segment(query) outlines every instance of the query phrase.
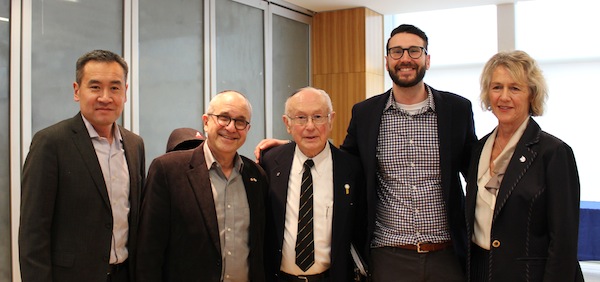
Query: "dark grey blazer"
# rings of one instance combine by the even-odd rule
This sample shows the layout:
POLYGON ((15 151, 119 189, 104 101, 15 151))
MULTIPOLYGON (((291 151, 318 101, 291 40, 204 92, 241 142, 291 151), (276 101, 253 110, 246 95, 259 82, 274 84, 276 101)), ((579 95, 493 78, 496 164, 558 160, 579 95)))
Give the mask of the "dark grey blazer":
MULTIPOLYGON (((578 173, 572 149, 561 140, 543 131, 531 117, 522 137, 518 142, 514 153, 509 163, 498 193, 492 222, 491 241, 498 241, 498 247, 492 247, 489 257, 490 271, 489 281, 583 281, 581 270, 577 259, 580 192, 578 173)), ((468 236, 472 239, 477 193, 477 177, 480 156, 489 134, 478 142, 473 151, 467 186, 466 209, 468 236)), ((469 262, 471 245, 469 243, 469 262)))
MULTIPOLYGON (((330 281, 351 281, 349 275, 352 270, 350 251, 350 243, 363 244, 364 238, 360 236, 364 231, 366 226, 363 170, 357 158, 330 145, 333 162, 333 177, 334 201, 331 249, 330 281), (349 194, 346 194, 345 185, 350 186, 349 194)), ((267 173, 270 183, 268 197, 266 254, 267 281, 277 281, 277 277, 281 264, 289 176, 293 160, 296 143, 292 143, 276 147, 269 150, 261 157, 261 164, 267 173)))
MULTIPOLYGON (((113 221, 111 208, 103 175, 91 140, 80 113, 75 116, 40 131, 34 135, 23 169, 21 204, 21 217, 19 235, 19 248, 22 281, 91 281, 106 282, 106 275, 109 262, 113 221)), ((123 142, 130 180, 130 203, 128 248, 130 266, 134 260, 141 190, 145 175, 144 141, 134 133, 119 127, 123 142)))
MULTIPOLYGON (((431 88, 436 109, 440 156, 441 180, 444 198, 446 205, 454 250, 462 260, 462 264, 465 265, 466 247, 466 233, 464 211, 464 194, 458 173, 466 175, 472 146, 477 140, 474 129, 472 107, 470 101, 453 93, 440 91, 431 88)), ((384 93, 370 98, 362 102, 355 104, 352 110, 352 116, 344 142, 341 146, 342 150, 349 152, 360 157, 364 168, 367 182, 368 220, 368 242, 370 242, 374 229, 378 185, 377 178, 377 165, 376 151, 382 114, 390 94, 389 90, 384 93)))
MULTIPOLYGON (((151 163, 143 197, 138 243, 138 263, 136 268, 137 280, 147 282, 154 281, 220 281, 223 264, 216 211, 203 146, 199 146, 193 150, 173 151, 158 157, 151 163)), ((249 262, 250 278, 253 282, 265 280, 263 255, 265 219, 265 200, 268 183, 265 173, 257 164, 241 155, 243 163, 242 176, 247 196, 250 212, 250 253, 249 262)))

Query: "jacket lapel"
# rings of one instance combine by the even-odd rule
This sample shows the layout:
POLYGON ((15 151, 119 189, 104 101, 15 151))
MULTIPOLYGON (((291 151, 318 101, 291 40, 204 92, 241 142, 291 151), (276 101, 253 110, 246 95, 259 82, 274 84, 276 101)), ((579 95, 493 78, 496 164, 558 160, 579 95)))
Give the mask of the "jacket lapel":
POLYGON ((271 192, 273 191, 271 202, 272 213, 278 242, 278 246, 283 245, 283 237, 285 226, 285 218, 287 198, 288 188, 288 182, 291 171, 292 162, 296 143, 293 142, 282 146, 287 146, 282 154, 281 154, 274 159, 275 165, 270 172, 266 172, 270 177, 271 192))
MULTIPOLYGON (((72 137, 73 142, 86 166, 94 183, 95 183, 96 188, 103 199, 105 205, 110 211, 110 203, 106 186, 101 168, 93 145, 80 113, 78 113, 75 117, 71 119, 72 137)), ((84 186, 82 189, 86 189, 84 186)))
POLYGON ((521 138, 517 144, 513 155, 508 165, 508 168, 500 186, 497 197, 496 202, 493 221, 495 220, 522 177, 527 171, 537 156, 537 152, 531 147, 539 142, 539 136, 541 129, 537 123, 531 118, 521 138))
POLYGON ((188 179, 199 207, 211 239, 217 251, 221 252, 219 233, 218 224, 212 189, 210 183, 210 178, 205 159, 203 146, 199 146, 194 150, 190 164, 190 168, 187 172, 188 179))
POLYGON ((450 193, 451 173, 443 173, 452 171, 450 169, 452 165, 451 162, 452 158, 450 154, 452 154, 452 135, 451 137, 453 120, 452 121, 453 104, 445 102, 442 95, 432 88, 431 89, 435 105, 435 109, 437 116, 437 126, 440 162, 440 167, 442 188, 445 201, 448 203, 450 198, 450 193), (437 106, 442 105, 444 106, 437 106))

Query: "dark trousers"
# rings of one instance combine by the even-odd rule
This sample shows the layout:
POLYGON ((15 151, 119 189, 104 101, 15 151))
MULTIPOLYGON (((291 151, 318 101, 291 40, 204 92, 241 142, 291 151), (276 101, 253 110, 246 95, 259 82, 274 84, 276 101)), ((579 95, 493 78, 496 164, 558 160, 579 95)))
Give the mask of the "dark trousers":
POLYGON ((480 247, 476 244, 472 243, 471 246, 470 272, 470 281, 476 282, 481 281, 489 281, 489 251, 484 249, 480 247))
POLYGON ((107 282, 128 282, 130 281, 129 276, 129 265, 127 259, 124 263, 114 266, 116 265, 111 265, 111 266, 107 272, 107 282))
POLYGON ((370 267, 373 282, 391 282, 395 281, 428 282, 438 282, 465 281, 465 277, 458 258, 452 248, 428 253, 418 253, 415 251, 391 247, 371 248, 371 262, 370 267))

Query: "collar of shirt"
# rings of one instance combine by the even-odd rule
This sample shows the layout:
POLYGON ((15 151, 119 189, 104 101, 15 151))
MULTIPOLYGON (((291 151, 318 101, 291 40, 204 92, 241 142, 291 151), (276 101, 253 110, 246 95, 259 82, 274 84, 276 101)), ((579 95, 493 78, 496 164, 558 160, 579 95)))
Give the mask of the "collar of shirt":
MULTIPOLYGON (((324 149, 318 154, 315 157, 311 158, 314 162, 314 167, 313 165, 312 171, 313 171, 320 175, 319 170, 321 166, 319 165, 326 159, 331 157, 331 151, 329 142, 326 142, 324 149)), ((294 160, 299 161, 301 165, 297 166, 293 166, 294 170, 290 173, 303 174, 303 165, 306 160, 310 158, 304 155, 298 147, 298 145, 296 145, 294 160)))
MULTIPOLYGON (((210 170, 215 164, 217 167, 221 167, 221 166, 215 158, 207 144, 206 143, 208 142, 204 142, 200 145, 203 146, 203 147, 207 169, 210 170)), ((241 172, 243 168, 243 163, 238 153, 234 156, 234 169, 239 172, 241 173, 241 172)))
MULTIPOLYGON (((405 112, 404 110, 397 107, 394 97, 392 88, 389 91, 389 97, 384 108, 384 112, 390 109, 391 108, 395 109, 399 111, 405 112)), ((426 88, 428 95, 427 101, 428 99, 428 101, 426 110, 422 110, 421 112, 425 112, 430 109, 431 111, 435 112, 435 105, 431 89, 427 84, 425 84, 425 88, 426 88)))
MULTIPOLYGON (((89 135, 91 139, 97 138, 101 138, 95 129, 87 119, 82 115, 81 115, 89 135)), ((120 140, 119 144, 123 142, 122 137, 120 133, 120 130, 117 129, 118 127, 116 123, 113 123, 113 132, 114 140, 120 140)))

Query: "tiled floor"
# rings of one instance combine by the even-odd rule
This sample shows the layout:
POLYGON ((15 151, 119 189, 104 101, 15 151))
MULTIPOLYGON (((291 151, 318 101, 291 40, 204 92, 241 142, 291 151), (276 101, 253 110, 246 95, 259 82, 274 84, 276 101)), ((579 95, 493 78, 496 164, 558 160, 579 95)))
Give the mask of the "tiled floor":
POLYGON ((581 261, 580 263, 584 276, 586 282, 600 282, 600 261, 581 261))

